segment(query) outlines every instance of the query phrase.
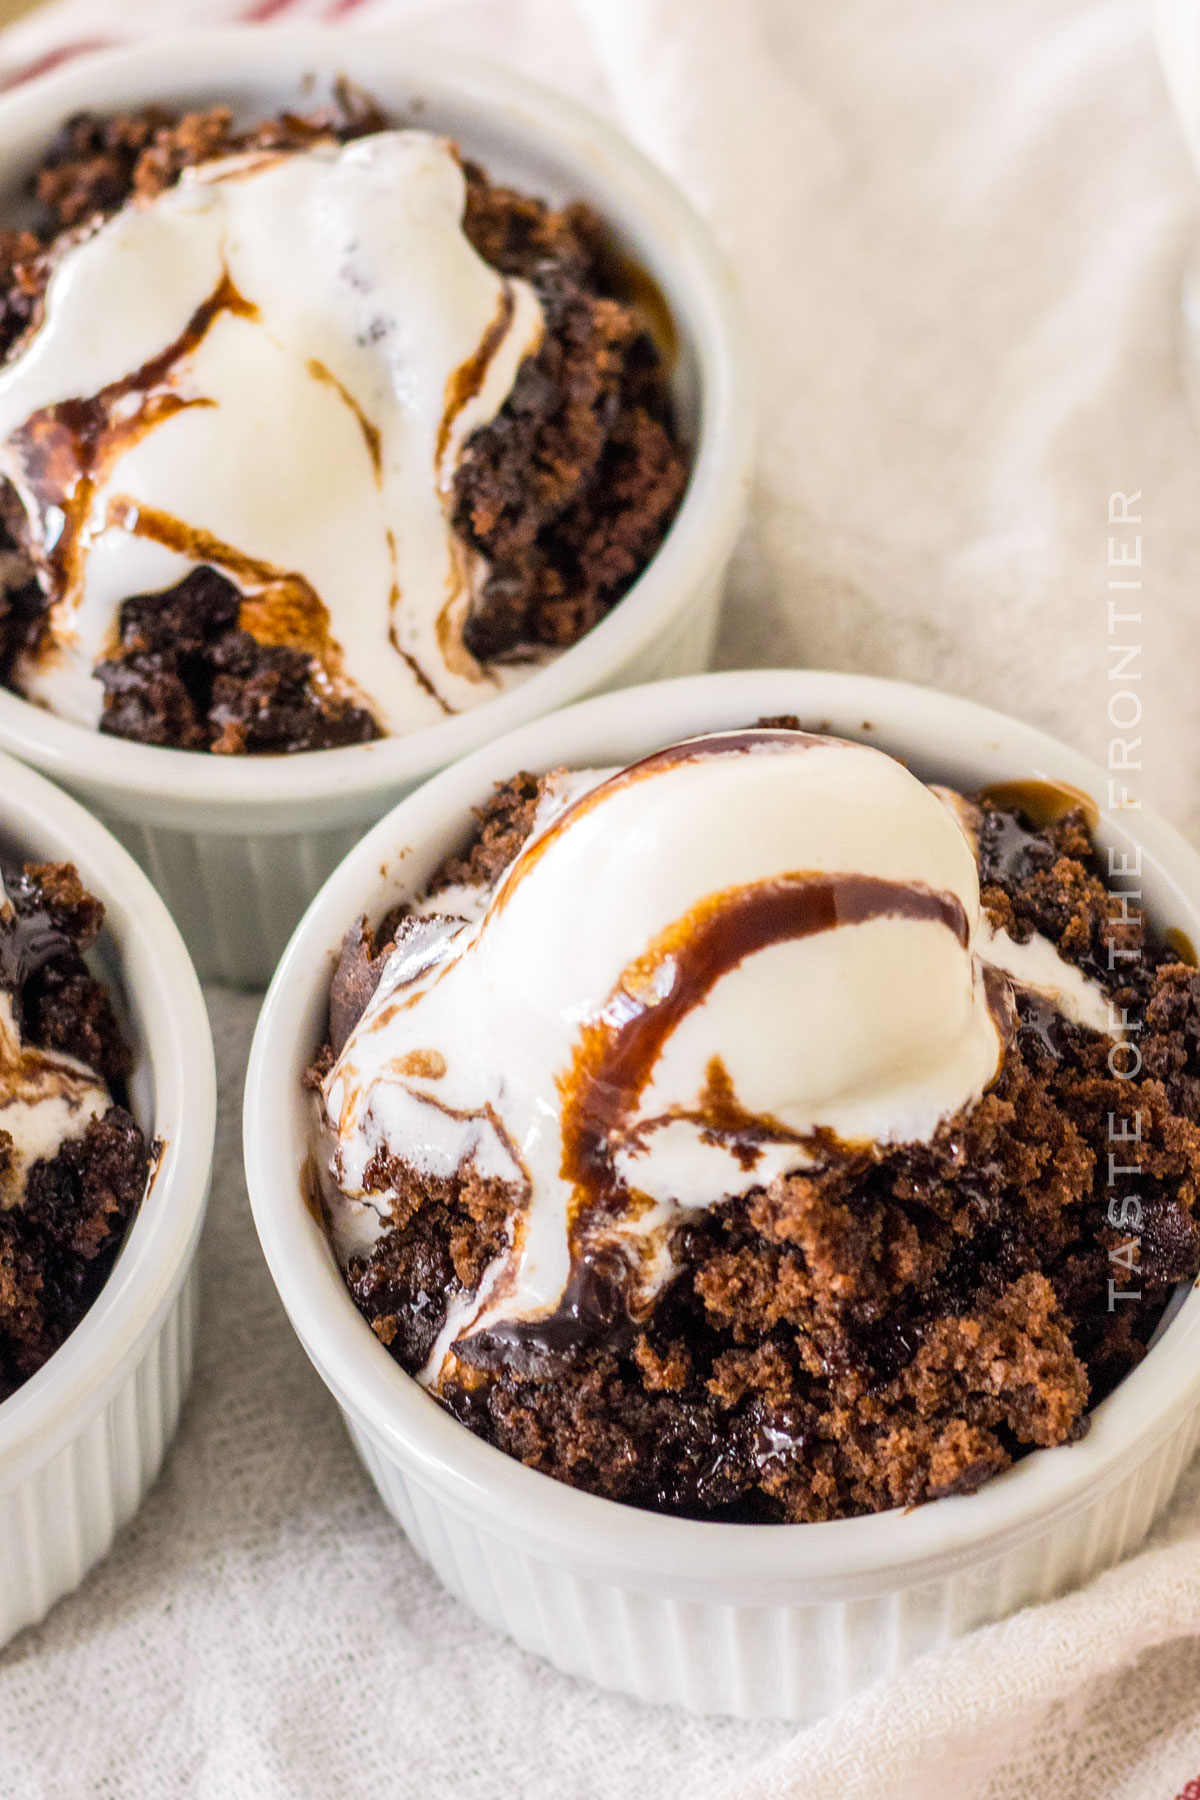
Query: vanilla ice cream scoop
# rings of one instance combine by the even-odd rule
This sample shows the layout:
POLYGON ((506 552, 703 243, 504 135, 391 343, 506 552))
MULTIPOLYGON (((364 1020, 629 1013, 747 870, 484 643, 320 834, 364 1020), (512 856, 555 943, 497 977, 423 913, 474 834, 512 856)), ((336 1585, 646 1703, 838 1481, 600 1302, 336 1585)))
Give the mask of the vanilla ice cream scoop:
POLYGON ((411 731, 485 699, 529 670, 481 667, 464 647, 462 627, 486 568, 451 530, 454 477, 467 436, 497 415, 544 327, 540 305, 528 283, 504 277, 479 257, 462 230, 465 176, 449 142, 421 131, 387 131, 346 144, 318 143, 299 153, 250 153, 186 171, 178 184, 148 201, 135 201, 61 253, 47 288, 42 323, 0 375, 0 466, 26 511, 30 550, 52 605, 44 639, 18 661, 12 684, 57 713, 88 726, 100 722, 104 695, 94 667, 116 649, 119 608, 127 597, 172 587, 200 563, 219 569, 242 593, 241 625, 259 640, 308 653, 319 688, 369 710, 385 732, 411 731))
POLYGON ((350 1233, 389 1213, 391 1159, 429 1176, 477 1175, 513 1184, 510 1241, 475 1293, 454 1306, 429 1365, 431 1381, 460 1337, 553 1315, 585 1262, 619 1257, 633 1313, 671 1272, 670 1235, 687 1213, 854 1147, 927 1141, 947 1118, 978 1099, 998 1072, 1013 1018, 1012 979, 1063 990, 1068 1015, 1104 1030, 1105 996, 1039 938, 1019 946, 982 918, 975 848, 959 811, 889 756, 863 745, 761 728, 687 741, 580 790, 577 776, 555 815, 552 794, 531 838, 497 883, 481 916, 456 924, 435 916, 408 921, 371 1000, 323 1085, 334 1177, 350 1233))

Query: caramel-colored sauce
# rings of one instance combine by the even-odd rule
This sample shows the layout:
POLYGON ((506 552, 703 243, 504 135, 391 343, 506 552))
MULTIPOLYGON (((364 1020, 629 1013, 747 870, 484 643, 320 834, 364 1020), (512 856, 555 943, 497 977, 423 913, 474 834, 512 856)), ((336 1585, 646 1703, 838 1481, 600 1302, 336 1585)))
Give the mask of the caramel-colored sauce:
POLYGON ((119 496, 110 501, 106 523, 158 543, 198 563, 208 564, 227 574, 242 592, 238 624, 263 645, 293 648, 313 658, 330 682, 345 688, 339 647, 331 635, 327 608, 305 576, 251 556, 211 534, 162 511, 119 496))
POLYGON ((169 1144, 169 1140, 157 1134, 148 1144, 149 1162, 147 1182, 143 1200, 148 1199, 156 1183, 163 1166, 169 1144))
POLYGON ((324 1236, 329 1237, 332 1231, 332 1222, 325 1199, 321 1173, 314 1157, 310 1154, 302 1163, 299 1173, 299 1189, 302 1201, 307 1212, 324 1236))
POLYGON ((392 580, 388 601, 388 614, 389 620, 388 637, 393 649, 406 665, 420 689, 436 702, 443 714, 450 716, 456 711, 440 693, 429 676, 412 653, 402 646, 398 638, 395 620, 401 596, 397 578, 397 556, 395 535, 390 526, 385 533, 392 573, 392 580))
POLYGON ((429 1049, 416 1049, 390 1061, 389 1070, 397 1076, 413 1076, 424 1079, 442 1079, 447 1071, 446 1059, 441 1052, 429 1049))
POLYGON ((1192 968, 1200 967, 1196 949, 1190 936, 1179 927, 1170 927, 1162 932, 1162 940, 1178 957, 1181 962, 1192 968))
MULTIPOLYGON (((438 691, 416 658, 399 643, 394 626, 389 628, 389 640, 396 653, 407 666, 421 690, 434 700, 445 716, 453 716, 455 710, 438 691)), ((394 607, 395 599, 394 593, 390 604, 394 607)))
POLYGON ((635 313, 641 328, 651 340, 668 375, 674 370, 679 355, 679 335, 669 304, 654 277, 639 263, 611 241, 602 242, 597 258, 598 272, 605 287, 635 313))
POLYGON ((769 1115, 750 1113, 738 1100, 732 1079, 720 1056, 715 1054, 707 1063, 705 1081, 696 1109, 674 1109, 661 1120, 640 1121, 633 1136, 640 1139, 658 1124, 677 1120, 692 1124, 698 1128, 702 1141, 726 1147, 746 1172, 754 1168, 764 1145, 775 1143, 807 1144, 811 1141, 809 1135, 799 1133, 769 1115))
POLYGON ((1094 829, 1099 819, 1099 808, 1094 799, 1082 790, 1066 783, 1030 779, 993 783, 979 790, 978 799, 989 801, 1001 809, 1021 811, 1038 830, 1055 823, 1077 808, 1083 810, 1088 827, 1094 829))
POLYGON ((468 649, 464 639, 464 630, 471 603, 471 589, 468 559, 471 554, 466 545, 454 532, 448 539, 451 563, 447 585, 447 595, 435 619, 435 632, 439 651, 444 667, 460 678, 478 683, 495 681, 494 675, 480 664, 468 649))
MULTIPOLYGON (((46 553, 53 602, 74 594, 82 582, 82 537, 99 487, 118 457, 171 416, 190 407, 214 405, 207 397, 186 398, 167 384, 177 364, 196 349, 221 313, 256 319, 259 309, 242 296, 226 272, 178 337, 140 367, 87 399, 71 399, 36 412, 12 438, 43 519, 57 508, 63 523, 46 553)), ((373 711, 364 696, 351 693, 325 604, 306 577, 253 556, 168 513, 117 495, 109 503, 104 524, 155 541, 195 562, 209 564, 228 576, 243 593, 238 624, 262 645, 294 648, 313 659, 315 677, 323 687, 373 711)), ((378 483, 382 478, 381 434, 340 380, 318 359, 308 361, 308 374, 332 387, 357 420, 378 483)), ((452 711, 412 655, 395 646, 420 686, 447 712, 452 711)))
MULTIPOLYGON (((570 1275, 559 1305, 545 1318, 502 1322, 457 1346, 467 1361, 486 1367, 499 1356, 515 1368, 529 1357, 599 1337, 616 1342, 631 1329, 629 1285, 620 1249, 593 1240, 588 1229, 600 1219, 634 1216, 647 1201, 627 1185, 616 1167, 614 1146, 631 1138, 630 1121, 670 1036, 722 978, 747 958, 773 945, 880 918, 899 917, 945 924, 965 948, 969 934, 968 916, 956 896, 913 884, 862 875, 799 872, 711 895, 663 932, 646 953, 627 967, 597 1019, 583 1029, 571 1068, 561 1081, 562 1173, 573 1189, 568 1215, 570 1275)), ((829 1137, 820 1131, 807 1138, 767 1116, 750 1114, 738 1103, 728 1071, 716 1056, 708 1063, 699 1112, 670 1116, 694 1118, 710 1141, 726 1144, 744 1168, 754 1167, 761 1146, 770 1142, 812 1143, 829 1137)))

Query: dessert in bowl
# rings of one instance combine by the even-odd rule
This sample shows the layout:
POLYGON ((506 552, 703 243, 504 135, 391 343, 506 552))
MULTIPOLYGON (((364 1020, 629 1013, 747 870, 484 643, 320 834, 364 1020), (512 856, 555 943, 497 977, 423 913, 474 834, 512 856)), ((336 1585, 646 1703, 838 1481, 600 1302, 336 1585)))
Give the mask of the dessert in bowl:
POLYGON ((228 107, 174 115, 157 106, 70 119, 50 147, 34 182, 44 229, 11 240, 4 311, 10 344, 0 379, 0 461, 10 525, 3 662, 9 687, 67 720, 136 742, 229 755, 298 753, 409 733, 487 702, 578 639, 613 606, 656 551, 679 503, 688 466, 670 406, 664 359, 645 311, 611 291, 601 220, 585 206, 558 208, 494 182, 442 135, 393 125, 370 97, 342 84, 328 106, 235 128, 228 107))
POLYGON ((702 227, 662 179, 596 121, 501 74, 413 53, 391 35, 352 37, 307 31, 203 34, 105 55, 0 102, 10 207, 0 379, 0 460, 10 541, 1 646, 0 738, 101 805, 166 891, 205 973, 262 980, 318 875, 406 786, 498 730, 587 689, 707 656, 722 570, 740 518, 749 448, 746 384, 728 281, 702 227), (40 210, 22 215, 17 195, 32 179, 40 210))
POLYGON ((190 1374, 195 1295, 192 1267, 208 1189, 215 1115, 212 1045, 198 982, 162 901, 125 851, 78 804, 35 773, 3 756, 0 846, 5 898, 0 906, 0 1359, 0 1640, 38 1619, 98 1561, 154 1480, 176 1423, 190 1374))
POLYGON ((1166 929, 1195 933, 1194 856, 1149 815, 1106 816, 1100 772, 1036 732, 961 701, 851 676, 760 672, 675 682, 574 707, 461 764, 412 797, 349 858, 309 912, 264 1007, 247 1090, 247 1165, 259 1232, 286 1305, 389 1506, 448 1583, 527 1646, 616 1687, 705 1708, 802 1716, 955 1632, 1106 1565, 1143 1534, 1195 1440, 1194 1097, 1186 1021, 1196 977, 1166 929), (1095 960, 1102 895, 1091 840, 1139 874, 1149 918, 1116 932, 1115 978, 1095 960), (1107 1188, 1108 1114, 1141 1121, 1137 1177, 1107 1188), (535 778, 489 796, 518 770, 535 778))
POLYGON ((313 1153, 334 1242, 359 1307, 400 1365, 482 1437, 555 1477, 609 1497, 694 1517, 814 1521, 974 1490, 1031 1446, 1068 1442, 1086 1429, 1087 1411, 1136 1363, 1176 1286, 1200 1272, 1200 1229, 1190 1210, 1200 1170, 1200 1107, 1189 1037, 1200 977, 1135 917, 1114 926, 1082 805, 1071 794, 969 795, 928 787, 884 751, 779 723, 691 737, 617 771, 567 769, 505 783, 484 811, 473 842, 387 921, 354 920, 331 986, 330 1038, 311 1074, 318 1101, 313 1153), (1112 1119, 1137 1120, 1135 1200, 1102 1191, 1112 1119))

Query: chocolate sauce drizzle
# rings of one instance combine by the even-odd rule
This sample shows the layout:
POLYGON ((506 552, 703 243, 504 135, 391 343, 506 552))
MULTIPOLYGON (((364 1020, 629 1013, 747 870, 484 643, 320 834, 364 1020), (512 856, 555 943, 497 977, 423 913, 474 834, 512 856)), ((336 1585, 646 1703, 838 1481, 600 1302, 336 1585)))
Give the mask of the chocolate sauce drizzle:
POLYGON ((328 611, 316 590, 303 575, 248 555, 210 533, 157 509, 115 495, 108 504, 106 523, 184 555, 199 566, 208 566, 226 574, 241 594, 237 623, 262 645, 291 647, 308 655, 323 678, 344 694, 350 685, 343 676, 340 649, 330 632, 328 611))
POLYGON ((1002 812, 1022 814, 1037 831, 1057 822, 1075 809, 1082 809, 1089 828, 1094 829, 1099 820, 1099 809, 1096 802, 1089 794, 1067 783, 1030 778, 989 784, 979 791, 976 799, 989 802, 1002 812))
POLYGON ((101 388, 93 397, 68 399, 38 410, 12 436, 12 445, 22 464, 26 484, 38 504, 44 535, 43 551, 53 600, 64 598, 78 586, 83 533, 97 487, 116 458, 155 427, 185 408, 213 404, 205 398, 188 399, 166 384, 175 364, 197 348, 221 313, 248 318, 257 317, 257 307, 245 300, 225 271, 213 291, 197 308, 178 337, 135 370, 101 388))
MULTIPOLYGON (((574 1189, 567 1216, 572 1275, 559 1306, 546 1318, 498 1324, 479 1335, 521 1355, 561 1350, 564 1344, 612 1338, 628 1320, 627 1272, 615 1266, 615 1253, 598 1252, 587 1240, 598 1221, 620 1218, 639 1202, 616 1168, 613 1145, 632 1117, 671 1035, 722 979, 749 957, 772 946, 884 918, 903 918, 946 926, 965 949, 970 938, 968 917, 957 896, 909 883, 858 874, 795 872, 711 895, 665 930, 643 955, 627 967, 597 1018, 583 1029, 571 1068, 561 1080, 562 1173, 574 1189)), ((774 1120, 758 1121, 739 1110, 738 1127, 757 1124, 772 1138, 782 1129, 774 1120)), ((711 1129, 724 1128, 719 1106, 711 1129)), ((482 1362, 483 1345, 466 1360, 482 1362)), ((685 745, 663 755, 674 761, 685 745)))
POLYGON ((702 1141, 726 1148, 743 1169, 749 1172, 756 1164, 765 1145, 780 1143, 810 1144, 811 1135, 799 1133, 769 1115, 751 1113, 738 1101, 732 1079, 720 1056, 715 1054, 707 1063, 705 1083, 696 1108, 675 1108, 660 1117, 641 1120, 625 1135, 624 1144, 643 1144, 656 1128, 674 1122, 683 1122, 696 1126, 702 1141))
POLYGON ((318 358, 310 358, 307 364, 308 372, 312 377, 333 389, 356 420, 371 463, 376 485, 381 485, 383 472, 381 435, 379 429, 369 418, 362 407, 340 379, 318 358))
POLYGON ((821 747, 837 741, 828 736, 791 728, 760 726, 711 733, 680 741, 631 764, 614 779, 614 783, 638 779, 684 762, 721 755, 783 751, 821 747))
POLYGON ((447 382, 444 408, 436 439, 435 466, 440 474, 455 422, 463 410, 481 391, 489 368, 512 323, 515 311, 515 301, 511 283, 504 279, 497 310, 476 350, 452 372, 447 382))
POLYGON ((956 895, 931 891, 921 885, 862 875, 800 872, 711 895, 669 927, 644 954, 627 968, 598 1020, 585 1027, 571 1070, 562 1082, 564 1171, 575 1187, 579 1203, 592 1205, 614 1192, 607 1142, 635 1109, 667 1041, 685 1017, 705 1000, 717 982, 749 957, 772 946, 887 917, 943 924, 966 949, 970 931, 965 910, 956 895))

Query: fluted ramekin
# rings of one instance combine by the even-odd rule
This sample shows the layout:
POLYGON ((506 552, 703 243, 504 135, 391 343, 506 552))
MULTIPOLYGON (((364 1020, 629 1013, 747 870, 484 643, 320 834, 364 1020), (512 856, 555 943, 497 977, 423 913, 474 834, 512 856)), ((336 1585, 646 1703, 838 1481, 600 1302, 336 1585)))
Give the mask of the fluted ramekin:
POLYGON ((277 28, 185 33, 86 58, 0 98, 0 210, 18 208, 21 184, 63 118, 84 108, 101 111, 154 101, 186 107, 228 103, 245 119, 315 103, 341 74, 367 90, 395 117, 453 136, 492 173, 554 200, 588 199, 608 222, 618 246, 654 277, 669 308, 678 342, 673 391, 694 458, 687 493, 663 545, 617 607, 581 641, 508 693, 435 726, 371 744, 285 757, 213 757, 133 744, 80 728, 0 688, 0 746, 36 766, 86 800, 148 870, 178 922, 202 978, 264 985, 303 908, 363 830, 429 775, 516 725, 583 695, 625 683, 702 669, 710 658, 725 570, 744 514, 752 440, 751 383, 734 282, 705 227, 673 185, 611 128, 564 98, 486 64, 414 47, 409 32, 277 28))
POLYGON ((1200 1437, 1200 1293, 1188 1291, 1144 1362, 1097 1409, 1081 1443, 1033 1453, 974 1495, 864 1518, 811 1525, 740 1525, 672 1520, 574 1490, 512 1460, 462 1427, 397 1366, 358 1313, 300 1189, 312 1112, 300 1075, 326 1032, 328 982, 345 928, 364 913, 374 918, 421 885, 468 830, 472 808, 513 771, 625 763, 679 737, 781 714, 900 753, 920 776, 972 788, 1002 779, 1044 778, 1070 783, 1098 800, 1102 843, 1141 848, 1145 901, 1159 922, 1200 934, 1200 857, 1151 812, 1111 812, 1103 771, 1037 730, 957 698, 867 677, 791 671, 705 675, 595 698, 519 730, 433 779, 370 832, 327 883, 299 926, 267 995, 253 1046, 246 1091, 245 1152, 251 1202, 265 1255, 296 1332, 342 1410, 353 1440, 386 1505, 449 1588, 528 1649, 611 1688, 704 1711, 807 1718, 973 1626, 1081 1582, 1132 1550, 1163 1506, 1200 1437))
POLYGON ((37 1373, 0 1406, 0 1643, 39 1619, 105 1555, 118 1529, 132 1517, 160 1469, 190 1379, 196 1302, 193 1263, 208 1192, 215 1119, 215 1077, 211 1037, 200 988, 181 938, 160 897, 126 851, 82 807, 40 776, 0 754, 0 847, 9 858, 72 862, 107 911, 95 967, 113 990, 136 1055, 129 1102, 146 1136, 162 1145, 157 1167, 108 1280, 78 1327, 37 1373))

